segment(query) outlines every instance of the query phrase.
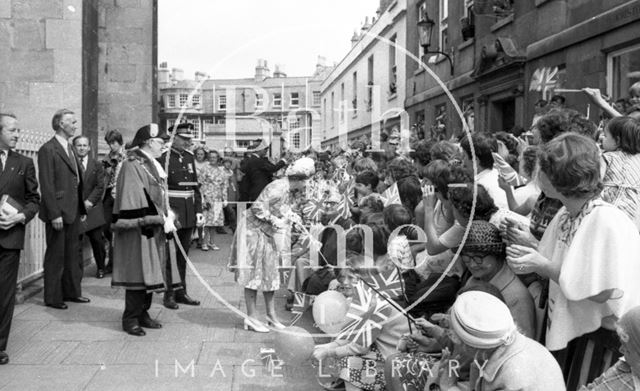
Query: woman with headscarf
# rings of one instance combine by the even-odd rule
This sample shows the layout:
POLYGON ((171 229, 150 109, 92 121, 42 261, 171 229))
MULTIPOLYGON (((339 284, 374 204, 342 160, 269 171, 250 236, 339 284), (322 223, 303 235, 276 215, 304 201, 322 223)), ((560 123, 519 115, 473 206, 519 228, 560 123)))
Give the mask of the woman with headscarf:
POLYGON ((265 300, 268 323, 279 330, 285 327, 277 320, 274 303, 274 292, 281 287, 280 269, 281 251, 277 244, 278 238, 291 222, 302 221, 291 209, 296 193, 304 191, 305 181, 315 173, 314 161, 309 158, 301 158, 290 165, 286 171, 286 176, 268 184, 253 204, 239 220, 231 248, 229 267, 235 274, 235 281, 244 288, 244 292, 248 318, 244 318, 244 329, 259 332, 268 332, 269 330, 263 323, 255 318, 257 290, 262 290, 265 300))
MULTIPOLYGON (((132 335, 143 336, 147 333, 141 328, 159 329, 161 325, 150 317, 148 310, 151 304, 152 293, 166 290, 166 281, 163 274, 167 262, 171 262, 173 276, 178 275, 174 256, 170 256, 171 247, 167 242, 167 237, 175 228, 174 222, 175 216, 169 211, 165 192, 167 175, 157 159, 161 155, 165 142, 169 137, 163 130, 159 131, 157 125, 152 124, 141 128, 137 131, 126 159, 122 162, 116 182, 116 194, 113 211, 113 242, 114 250, 112 287, 125 287, 125 307, 122 319, 123 330, 132 335)), ((174 287, 179 288, 182 281, 174 281, 174 287)))
POLYGON ((507 261, 517 274, 535 273, 550 280, 548 304, 548 317, 546 347, 554 353, 564 370, 568 389, 574 390, 592 380, 610 366, 619 355, 615 324, 628 310, 640 304, 640 261, 637 256, 640 252, 640 233, 626 214, 600 198, 602 186, 600 172, 601 161, 600 152, 595 142, 584 136, 572 133, 565 133, 546 143, 541 149, 539 183, 544 194, 561 201, 563 205, 546 229, 537 249, 519 245, 510 245, 507 250, 507 261))

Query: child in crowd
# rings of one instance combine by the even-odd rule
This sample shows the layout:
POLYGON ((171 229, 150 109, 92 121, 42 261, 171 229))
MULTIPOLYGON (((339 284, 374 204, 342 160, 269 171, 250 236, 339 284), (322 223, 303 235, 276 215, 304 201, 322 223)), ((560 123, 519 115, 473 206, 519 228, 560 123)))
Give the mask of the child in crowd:
POLYGON ((368 215, 375 213, 379 213, 383 211, 384 206, 379 194, 377 193, 372 193, 367 196, 363 197, 359 202, 358 206, 360 211, 359 222, 361 222, 366 219, 368 215))
POLYGON ((606 164, 606 169, 603 179, 604 190, 601 197, 606 201, 616 206, 628 215, 640 230, 640 122, 630 117, 618 117, 611 120, 605 128, 603 146, 604 151, 603 158, 606 164))
POLYGON ((541 192, 536 179, 537 173, 537 147, 526 147, 523 151, 519 164, 520 172, 520 176, 526 180, 526 185, 514 189, 504 177, 499 177, 499 186, 506 192, 510 210, 523 216, 528 216, 531 212, 541 192))
MULTIPOLYGON (((312 356, 317 360, 321 360, 332 357, 338 359, 339 377, 344 380, 346 391, 359 390, 384 391, 386 386, 384 374, 385 359, 397 352, 396 346, 402 335, 409 332, 407 319, 393 307, 390 307, 391 314, 388 321, 379 328, 373 327, 371 330, 373 343, 369 346, 362 346, 357 343, 339 339, 327 344, 317 345, 312 356)), ((347 261, 347 267, 341 270, 338 275, 338 279, 340 286, 338 290, 349 299, 356 295, 360 279, 378 271, 365 268, 365 257, 361 255, 351 255, 347 261)))
POLYGON ((389 260, 404 271, 411 269, 416 265, 412 254, 408 236, 411 236, 411 239, 417 239, 413 234, 413 229, 409 226, 411 223, 411 215, 407 208, 402 205, 397 204, 393 204, 386 207, 383 212, 385 225, 388 230, 392 234, 389 241, 387 251, 389 260))

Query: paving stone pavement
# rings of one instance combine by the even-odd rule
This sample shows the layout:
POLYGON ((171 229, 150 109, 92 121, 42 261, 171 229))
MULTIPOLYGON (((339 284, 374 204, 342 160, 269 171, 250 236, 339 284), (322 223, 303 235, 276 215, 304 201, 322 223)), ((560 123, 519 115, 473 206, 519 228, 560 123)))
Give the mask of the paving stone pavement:
MULTIPOLYGON (((129 336, 121 330, 121 316, 124 305, 124 290, 110 288, 110 275, 101 280, 94 278, 95 266, 86 269, 83 281, 83 294, 91 299, 91 304, 68 303, 70 309, 62 311, 44 307, 41 292, 16 307, 8 349, 10 364, 0 367, 0 390, 119 390, 229 390, 240 391, 263 390, 322 390, 317 383, 317 371, 309 362, 293 367, 286 366, 273 374, 260 362, 259 353, 261 348, 274 347, 275 333, 261 334, 243 330, 241 318, 212 296, 189 270, 188 279, 189 295, 202 301, 200 308, 183 305, 174 311, 163 308, 161 295, 155 295, 150 314, 164 325, 161 330, 148 330, 145 337, 129 336)), ((232 305, 244 311, 242 289, 233 282, 233 276, 225 270, 232 235, 216 235, 216 241, 222 250, 204 252, 192 247, 190 257, 205 280, 232 305)), ((276 294, 276 305, 285 324, 292 319, 292 315, 284 310, 284 291, 276 294)), ((264 301, 258 299, 259 316, 264 320, 264 301)))

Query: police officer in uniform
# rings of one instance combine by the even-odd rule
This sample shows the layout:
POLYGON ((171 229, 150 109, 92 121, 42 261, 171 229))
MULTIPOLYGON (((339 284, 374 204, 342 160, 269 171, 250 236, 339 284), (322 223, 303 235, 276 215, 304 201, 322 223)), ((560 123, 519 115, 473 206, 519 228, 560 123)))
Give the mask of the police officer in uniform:
MULTIPOLYGON (((194 228, 201 225, 204 221, 202 213, 202 202, 196 174, 194 156, 187 149, 193 137, 194 126, 190 123, 181 123, 176 128, 176 133, 170 151, 165 152, 159 159, 161 165, 165 167, 167 156, 169 160, 167 175, 170 208, 177 214, 178 228, 178 237, 185 253, 188 253, 194 228)), ((197 306, 201 303, 188 296, 185 276, 186 272, 186 260, 180 251, 176 248, 177 258, 177 264, 180 278, 184 285, 184 289, 174 290, 170 288, 165 292, 164 301, 164 306, 170 309, 178 309, 178 303, 197 306)), ((168 287, 172 286, 171 282, 172 278, 169 263, 166 272, 169 280, 168 287)))

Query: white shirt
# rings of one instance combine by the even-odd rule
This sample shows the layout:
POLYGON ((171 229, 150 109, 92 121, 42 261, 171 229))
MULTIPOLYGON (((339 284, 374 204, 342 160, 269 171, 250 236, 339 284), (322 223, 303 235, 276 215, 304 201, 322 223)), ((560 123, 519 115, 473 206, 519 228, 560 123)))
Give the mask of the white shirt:
POLYGON ((69 150, 68 148, 69 144, 68 140, 57 134, 54 135, 54 136, 57 141, 58 141, 70 158, 72 157, 70 156, 69 155, 69 150))
POLYGON ((485 169, 477 174, 476 179, 477 183, 483 186, 487 191, 494 201, 495 205, 499 208, 509 209, 507 197, 505 192, 499 186, 498 182, 499 174, 498 170, 494 169, 485 169))
MULTIPOLYGON (((57 134, 54 135, 54 136, 56 140, 60 143, 63 148, 72 162, 72 164, 74 160, 73 151, 72 153, 71 151, 72 155, 69 155, 69 144, 68 140, 57 134)), ((80 180, 80 176, 78 175, 77 175, 77 181, 79 184, 80 180)), ((77 171, 78 167, 76 165, 75 170, 77 171)))
POLYGON ((0 149, 0 162, 2 163, 1 166, 0 172, 2 172, 4 169, 6 165, 6 159, 7 161, 9 151, 7 150, 0 149))

